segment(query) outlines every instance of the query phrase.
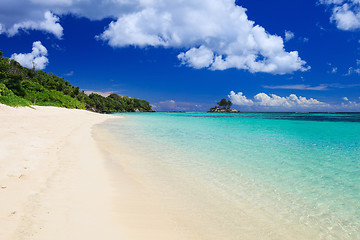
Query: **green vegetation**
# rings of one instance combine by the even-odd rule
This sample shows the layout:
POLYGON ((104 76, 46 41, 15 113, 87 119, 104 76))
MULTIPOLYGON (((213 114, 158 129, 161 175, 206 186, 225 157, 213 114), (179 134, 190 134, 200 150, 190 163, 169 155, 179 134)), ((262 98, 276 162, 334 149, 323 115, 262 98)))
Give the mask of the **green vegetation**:
POLYGON ((216 104, 218 104, 220 108, 230 109, 232 105, 232 102, 229 100, 227 100, 224 98, 220 100, 221 101, 216 104))
POLYGON ((87 109, 98 112, 148 111, 152 111, 151 105, 147 101, 114 94, 104 97, 98 94, 94 93, 87 95, 77 87, 73 86, 67 81, 62 78, 57 76, 52 73, 47 73, 43 71, 23 67, 16 61, 2 56, 2 52, 0 49, 0 103, 6 104, 12 106, 28 106, 32 105, 51 106, 82 109, 87 109))
POLYGON ((12 91, 7 88, 5 84, 1 83, 0 84, 0 102, 7 105, 16 107, 21 106, 30 106, 31 102, 30 102, 27 100, 15 95, 12 91))

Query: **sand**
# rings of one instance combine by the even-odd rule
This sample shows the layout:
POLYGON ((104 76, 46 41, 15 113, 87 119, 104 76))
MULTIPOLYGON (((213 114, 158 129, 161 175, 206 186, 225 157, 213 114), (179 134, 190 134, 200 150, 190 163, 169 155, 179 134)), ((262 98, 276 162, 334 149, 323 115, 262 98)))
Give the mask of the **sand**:
POLYGON ((116 116, 98 114, 82 110, 75 110, 52 107, 14 108, 0 104, 0 235, 0 239, 133 239, 178 239, 176 231, 171 223, 162 212, 157 200, 129 175, 122 173, 120 169, 115 173, 110 163, 92 136, 92 130, 93 126, 116 116))

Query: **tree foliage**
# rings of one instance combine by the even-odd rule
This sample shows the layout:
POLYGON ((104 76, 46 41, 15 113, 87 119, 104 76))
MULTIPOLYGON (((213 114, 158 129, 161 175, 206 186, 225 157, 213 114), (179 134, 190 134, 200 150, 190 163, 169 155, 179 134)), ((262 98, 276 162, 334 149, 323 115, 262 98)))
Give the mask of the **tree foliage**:
POLYGON ((7 105, 12 106, 16 106, 14 107, 21 106, 30 106, 30 102, 26 100, 25 99, 15 95, 12 91, 7 88, 5 84, 1 83, 0 84, 0 102, 7 105))
MULTIPOLYGON (((64 107, 68 108, 89 109, 100 112, 144 111, 152 111, 151 105, 147 101, 114 94, 104 97, 98 94, 93 93, 88 96, 78 87, 73 86, 66 80, 52 73, 47 73, 43 71, 22 67, 18 62, 2 56, 2 50, 0 50, 0 91, 11 93, 10 95, 16 98, 23 99, 26 104, 32 103, 38 105, 64 107)), ((0 102, 5 103, 5 99, 0 99, 0 102)))
POLYGON ((224 98, 220 100, 221 101, 217 103, 220 108, 229 109, 231 108, 232 104, 233 103, 229 100, 227 100, 224 98))

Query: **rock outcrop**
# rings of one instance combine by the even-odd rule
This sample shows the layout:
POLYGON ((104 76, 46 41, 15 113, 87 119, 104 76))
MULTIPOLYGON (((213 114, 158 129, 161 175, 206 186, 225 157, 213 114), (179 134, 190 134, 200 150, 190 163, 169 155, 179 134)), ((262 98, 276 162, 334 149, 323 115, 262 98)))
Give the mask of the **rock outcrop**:
POLYGON ((207 112, 212 113, 240 113, 240 111, 235 109, 227 108, 221 108, 217 106, 216 106, 212 108, 207 112))

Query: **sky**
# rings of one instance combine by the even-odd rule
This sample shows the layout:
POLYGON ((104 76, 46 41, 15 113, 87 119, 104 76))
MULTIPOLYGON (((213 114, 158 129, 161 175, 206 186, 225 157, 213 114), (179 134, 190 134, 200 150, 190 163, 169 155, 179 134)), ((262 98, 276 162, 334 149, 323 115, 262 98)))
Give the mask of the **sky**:
POLYGON ((273 1, 263 0, 86 0, 1 0, 0 5, 0 46, 5 56, 17 60, 22 65, 53 73, 64 78, 84 90, 104 94, 113 93, 148 100, 156 111, 206 111, 222 98, 231 99, 233 107, 242 111, 302 111, 349 112, 360 111, 360 0, 277 0, 273 1))

